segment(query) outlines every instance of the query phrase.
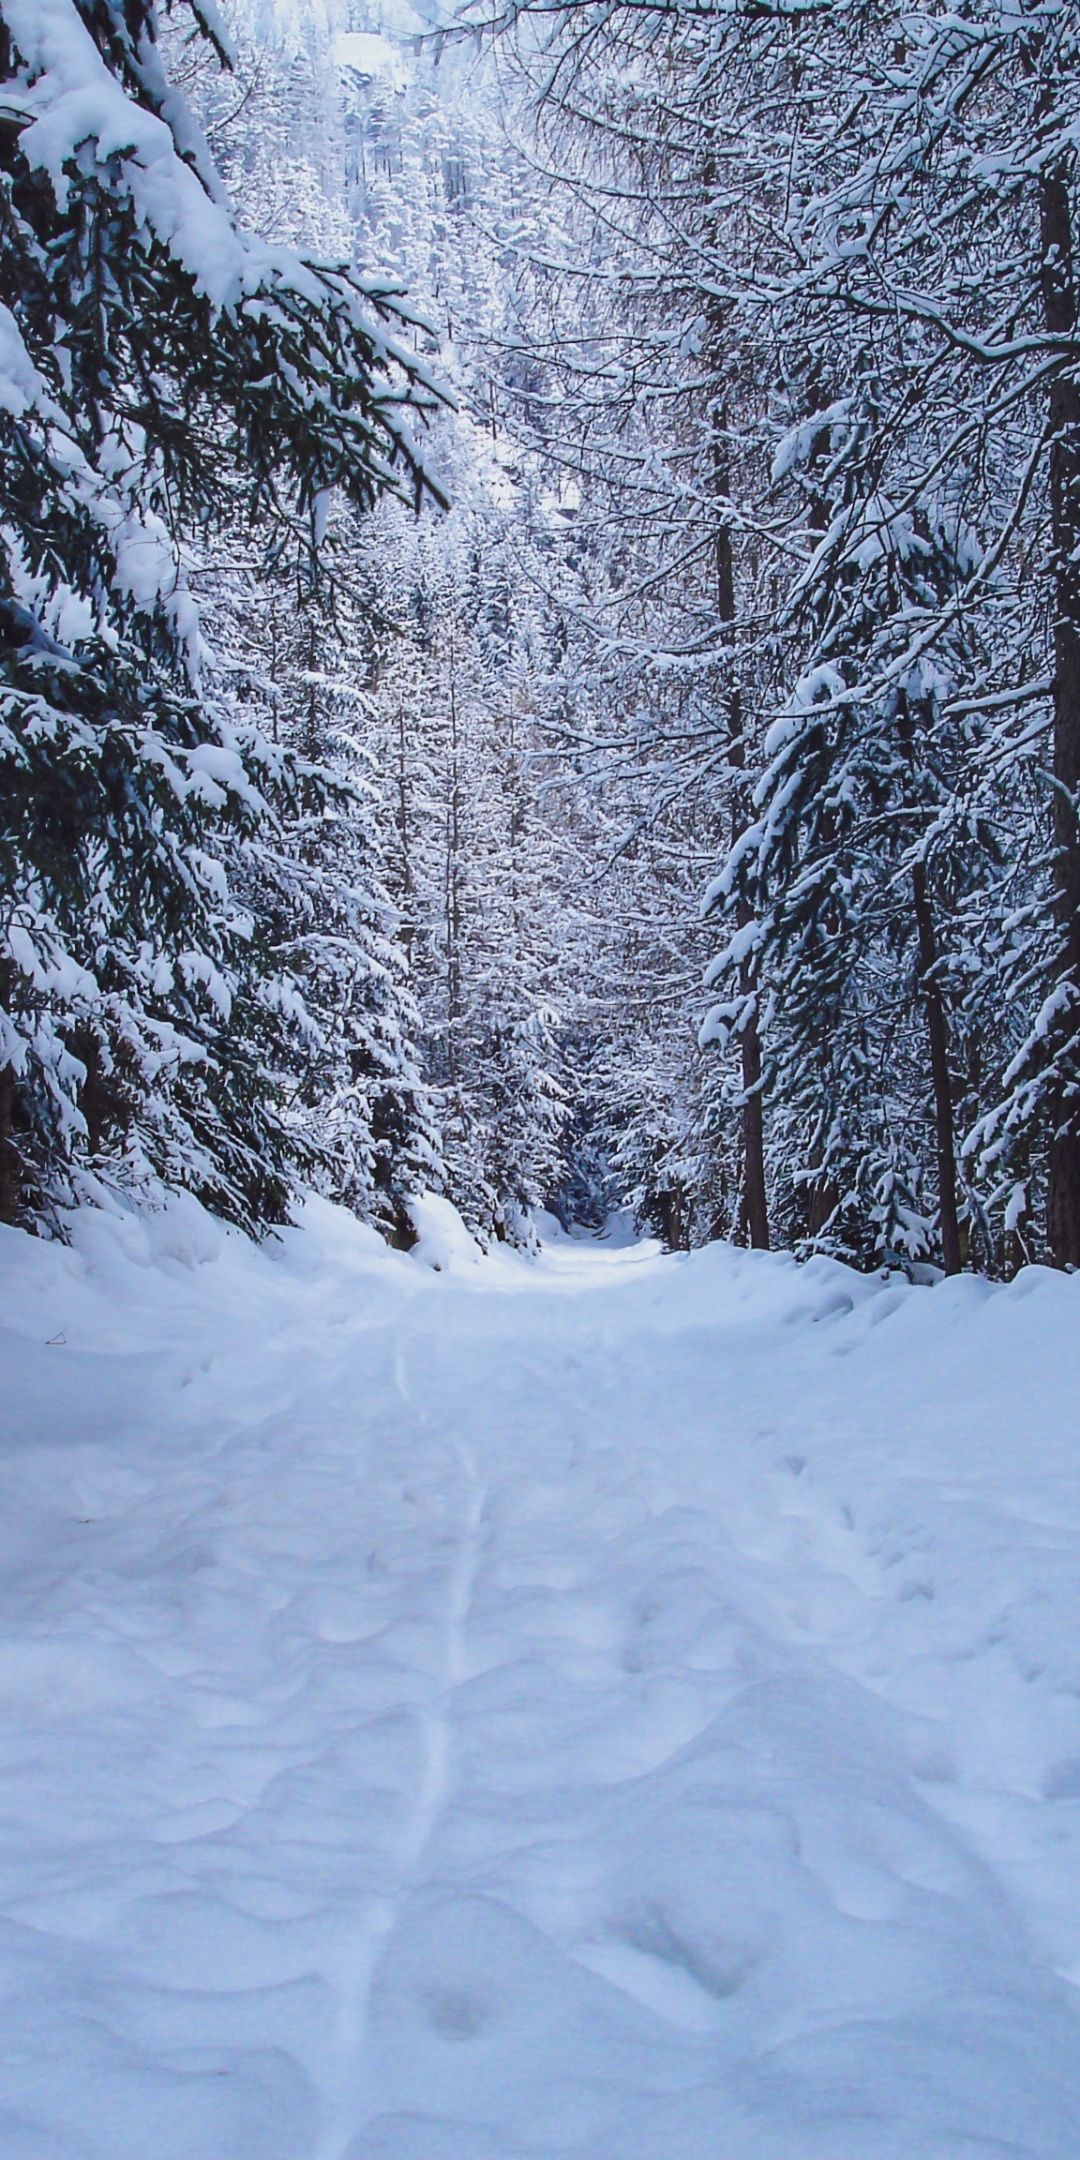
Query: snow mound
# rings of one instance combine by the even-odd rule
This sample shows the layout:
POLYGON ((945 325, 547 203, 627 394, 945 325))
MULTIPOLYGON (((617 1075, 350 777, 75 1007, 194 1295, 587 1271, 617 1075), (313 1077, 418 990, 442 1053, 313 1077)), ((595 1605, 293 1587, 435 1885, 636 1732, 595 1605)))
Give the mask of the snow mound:
POLYGON ((409 1203, 409 1215, 417 1238, 411 1256, 433 1270, 450 1272, 479 1265, 483 1258, 482 1250, 451 1201, 432 1193, 412 1197, 409 1203))

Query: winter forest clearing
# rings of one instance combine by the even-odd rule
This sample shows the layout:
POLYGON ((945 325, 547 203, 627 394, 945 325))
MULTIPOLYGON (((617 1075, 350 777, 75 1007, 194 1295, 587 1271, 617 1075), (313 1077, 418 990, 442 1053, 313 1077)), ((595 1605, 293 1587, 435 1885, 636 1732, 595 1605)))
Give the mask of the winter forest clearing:
POLYGON ((900 2160, 1075 2160, 1080 2114, 1080 1712, 1077 1283, 1041 1269, 1006 1286, 881 1284, 829 1260, 556 1240, 540 1258, 479 1254, 436 1202, 416 1254, 393 1255, 349 1216, 318 1201, 280 1245, 257 1249, 184 1202, 136 1227, 85 1210, 70 1249, 0 1233, 7 1410, 0 1603, 0 1964, 4 2036, 0 2144, 7 2160, 900 2160))
POLYGON ((339 0, 0 0, 0 1944, 1 2160, 1077 2160, 1080 2149, 1080 1349, 1080 0, 339 0))

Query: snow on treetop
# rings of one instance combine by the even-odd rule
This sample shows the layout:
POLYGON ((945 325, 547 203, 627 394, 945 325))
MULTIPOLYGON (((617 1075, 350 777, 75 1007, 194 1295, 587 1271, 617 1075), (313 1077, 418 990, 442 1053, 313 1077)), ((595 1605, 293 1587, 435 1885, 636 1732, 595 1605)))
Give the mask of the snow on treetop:
MULTIPOLYGON (((228 207, 211 192, 212 181, 180 155, 171 125, 128 95, 104 61, 72 0, 4 0, 4 16, 23 64, 20 77, 5 87, 7 113, 23 123, 21 149, 29 164, 47 174, 61 207, 67 199, 73 171, 90 155, 97 162, 116 161, 113 186, 127 195, 141 227, 178 262, 215 309, 231 312, 247 297, 273 288, 315 305, 326 304, 326 277, 290 249, 270 245, 239 229, 228 207)), ((381 285, 341 278, 341 299, 356 302, 355 321, 380 355, 395 361, 405 357, 359 307, 361 292, 382 297, 381 285)), ((414 373, 423 375, 413 355, 407 356, 414 373)))
POLYGON ((397 89, 403 88, 410 78, 403 53, 385 36, 376 32, 340 32, 334 40, 333 53, 338 66, 372 78, 384 77, 397 89))

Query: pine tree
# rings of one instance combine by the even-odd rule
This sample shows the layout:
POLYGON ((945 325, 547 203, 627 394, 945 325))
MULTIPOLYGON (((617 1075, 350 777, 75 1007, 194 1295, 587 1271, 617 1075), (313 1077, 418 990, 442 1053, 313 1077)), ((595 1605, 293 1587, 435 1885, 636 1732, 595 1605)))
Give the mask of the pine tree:
POLYGON ((419 1070, 418 1023, 397 916, 387 893, 384 852, 391 821, 387 787, 371 755, 371 704, 364 687, 365 661, 373 631, 364 583, 362 544, 356 515, 340 504, 331 515, 317 580, 302 553, 272 579, 264 572, 215 581, 216 597, 206 614, 219 654, 207 688, 231 716, 241 709, 288 761, 297 783, 291 814, 279 825, 251 836, 239 853, 234 879, 254 918, 268 926, 267 991, 279 1015, 278 1083, 289 1135, 313 1182, 397 1241, 409 1241, 408 1196, 441 1182, 432 1106, 419 1070))
MULTIPOLYGON (((729 768, 715 807, 731 811, 742 870, 762 858, 747 786, 757 772, 775 814, 786 782, 805 805, 774 850, 760 916, 738 876, 716 893, 737 915, 720 973, 737 981, 720 1035, 743 1053, 742 1114, 759 1095, 781 1218, 800 1238, 834 1234, 861 1256, 920 1246, 936 1216, 945 1264, 957 1266, 968 1238, 999 1265, 1021 1223, 1026 1253, 1039 1252, 1044 1194, 1046 1244, 1059 1265, 1080 1262, 1080 1082, 1077 1077, 1080 487, 1076 272, 1078 7, 968 6, 760 5, 530 9, 499 10, 496 28, 525 24, 520 44, 554 120, 548 139, 555 183, 586 215, 563 252, 575 291, 598 301, 577 337, 548 320, 557 363, 544 426, 588 477, 601 587, 616 594, 623 652, 629 649, 627 596, 657 602, 675 562, 691 625, 708 530, 718 573, 713 619, 696 645, 671 637, 676 607, 651 645, 670 670, 708 655, 717 723, 728 713, 729 768), (814 432, 824 411, 854 399, 862 444, 839 505, 824 489, 816 528, 798 488, 770 483, 760 450, 794 419, 814 432), (802 684, 784 761, 761 773, 763 717, 802 684), (784 963, 770 1002, 756 969, 802 916, 806 970, 784 963), (892 863, 865 810, 877 787, 905 845, 892 863), (802 606, 804 564, 834 569, 833 609, 802 606), (847 543, 868 547, 881 526, 892 531, 873 592, 847 543), (652 572, 627 510, 634 489, 653 512, 652 572), (811 1026, 816 995, 819 1038, 829 1018, 848 1050, 825 1085, 827 1057, 811 1026), (769 1027, 775 1055, 757 1084, 746 1046, 769 1027), (848 846, 853 888, 826 889, 848 846), (809 1062, 784 1061, 785 1039, 815 1051, 809 1062), (808 862, 821 873, 814 909, 806 908, 808 862), (830 1153, 839 1190, 818 1176, 830 1153), (768 1090, 784 1070, 774 1122, 768 1090)), ((694 754, 703 776, 721 738, 720 724, 694 754)))
POLYGON ((545 722, 550 701, 551 623, 540 569, 550 535, 532 471, 501 427, 501 335, 508 304, 501 237, 513 213, 506 147, 493 106, 451 53, 435 71, 423 55, 397 53, 386 38, 344 39, 353 208, 365 251, 388 255, 444 330, 442 361, 452 373, 460 411, 440 425, 440 465, 449 475, 454 508, 446 520, 414 523, 389 503, 369 530, 371 616, 382 623, 371 657, 371 747, 391 785, 395 830, 386 853, 391 893, 402 920, 420 1013, 424 1072, 439 1104, 446 1189, 480 1237, 528 1238, 530 1214, 563 1183, 571 1008, 564 955, 560 847, 551 805, 545 722))
POLYGON ((622 9, 545 12, 532 71, 541 111, 544 178, 555 191, 556 220, 521 227, 519 257, 528 298, 516 336, 521 385, 510 412, 522 443, 576 502, 568 527, 577 575, 574 658, 579 690, 565 735, 591 738, 586 757, 625 816, 617 858, 639 857, 633 892, 623 894, 634 924, 662 915, 679 920, 682 942, 673 997, 671 941, 624 938, 625 970, 645 970, 649 987, 627 984, 626 1004, 662 1012, 674 1038, 663 1046, 626 1031, 604 1062, 611 1074, 626 1059, 625 1084, 614 1088, 629 1120, 614 1145, 633 1173, 634 1204, 650 1219, 678 1220, 680 1238, 711 1234, 719 1220, 757 1246, 769 1243, 757 1011, 750 960, 745 965, 744 1023, 728 1052, 723 1085, 701 1071, 694 1045, 706 944, 693 924, 698 890, 740 816, 764 688, 763 622, 770 569, 753 492, 761 460, 768 350, 715 275, 725 226, 738 223, 769 162, 751 124, 742 133, 733 120, 730 81, 738 81, 738 29, 718 14, 622 9), (641 1084, 641 1068, 670 1096, 659 1104, 641 1084))
POLYGON ((799 460, 821 538, 791 596, 792 645, 801 645, 808 663, 766 745, 769 761, 754 794, 754 821, 740 834, 714 899, 737 922, 731 944, 710 971, 713 984, 730 980, 729 997, 707 1023, 710 1036, 739 1024, 738 978, 747 941, 752 941, 768 1017, 765 1078, 774 1136, 777 1220, 787 1238, 803 1250, 828 1249, 851 1258, 892 1262, 941 1256, 947 1273, 959 1270, 963 1256, 956 1136, 959 1106, 974 1061, 972 1027, 963 1010, 965 939, 961 926, 998 871, 993 832, 971 799, 970 770, 979 736, 948 715, 949 693, 971 664, 963 621, 964 590, 978 556, 972 540, 940 501, 901 511, 866 486, 863 468, 872 429, 854 396, 799 424, 777 461, 787 478, 799 460), (947 641, 939 624, 951 605, 955 629, 947 641))
MULTIPOLYGON (((152 0, 5 0, 0 12, 0 64, 4 73, 2 314, 3 563, 0 575, 4 676, 1 748, 6 809, 0 852, 3 957, 0 961, 0 1215, 37 1209, 78 1189, 88 1166, 185 1183, 239 1221, 272 1221, 284 1207, 294 1155, 271 1073, 277 1061, 275 1000, 262 995, 268 927, 249 916, 224 867, 243 838, 281 826, 322 784, 228 718, 204 693, 204 658, 187 569, 191 543, 242 506, 255 529, 265 519, 315 552, 332 489, 365 507, 389 487, 423 484, 403 407, 432 400, 421 361, 399 339, 410 320, 398 295, 349 271, 318 266, 243 232, 228 207, 198 131, 164 73, 152 0)), ((228 59, 208 9, 193 6, 194 31, 228 59)))
POLYGON ((389 888, 402 922, 420 1014, 424 1069, 439 1106, 446 1188, 471 1225, 484 1237, 527 1234, 527 1217, 561 1183, 564 1104, 560 954, 552 928, 558 876, 537 799, 539 739, 526 615, 509 616, 500 513, 476 494, 438 527, 414 524, 388 510, 370 529, 375 609, 387 626, 373 659, 371 740, 389 782, 396 832, 386 854, 389 888))

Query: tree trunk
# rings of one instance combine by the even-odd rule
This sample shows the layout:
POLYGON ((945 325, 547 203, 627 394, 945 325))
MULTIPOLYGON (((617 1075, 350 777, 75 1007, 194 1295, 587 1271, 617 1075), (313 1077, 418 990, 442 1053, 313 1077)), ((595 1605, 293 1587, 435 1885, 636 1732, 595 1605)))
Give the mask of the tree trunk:
MULTIPOLYGON (((918 859, 912 867, 912 885, 918 948, 919 983, 926 1019, 935 1121, 940 1233, 945 1273, 952 1276, 963 1271, 963 1259, 957 1196, 957 1168, 953 1090, 949 1062, 949 1024, 938 972, 938 943, 925 863, 918 859)), ((918 750, 916 727, 906 693, 901 694, 897 716, 898 732, 911 773, 913 794, 917 786, 918 750)))
MULTIPOLYGON (((746 1227, 751 1248, 769 1250, 770 1238, 764 1156, 764 1124, 762 1091, 762 1058, 759 1030, 754 1016, 741 1034, 743 1103, 742 1123, 744 1158, 744 1207, 746 1227)), ((748 992, 753 986, 749 979, 742 985, 748 992)))
POLYGON ((398 758, 397 787, 398 801, 396 821, 400 845, 400 940, 411 972, 416 929, 414 884, 412 869, 412 843, 404 702, 399 699, 398 710, 397 745, 398 758))
POLYGON ((449 701, 450 735, 446 837, 445 886, 446 975, 447 991, 447 1060, 450 1085, 456 1088, 458 1077, 458 1036, 462 1006, 461 954, 462 913, 461 908, 461 825, 462 795, 455 655, 452 644, 450 656, 449 701))
MULTIPOLYGON (((19 1156, 13 1138, 16 1098, 15 1074, 11 1065, 0 1066, 0 1224, 13 1225, 16 1220, 21 1185, 19 1156)), ((13 969, 11 963, 0 961, 0 1010, 11 1012, 13 969)))
POLYGON ((19 1186, 18 1161, 12 1137, 15 1091, 15 1075, 9 1065, 0 1070, 0 1223, 11 1225, 15 1223, 19 1186))
POLYGON ((657 1204, 662 1239, 669 1251, 683 1251, 688 1249, 685 1201, 685 1194, 680 1186, 662 1189, 657 1195, 657 1204))
MULTIPOLYGON (((1049 413, 1052 435, 1049 472, 1052 540, 1054 553, 1054 639, 1053 834, 1055 846, 1055 909, 1060 937, 1062 978, 1072 992, 1074 1025, 1080 1024, 1080 824, 1076 813, 1080 782, 1080 386, 1064 372, 1051 384, 1049 413)), ((1078 329, 1070 193, 1067 173, 1059 167, 1040 179, 1040 275, 1046 328, 1053 336, 1072 337, 1078 329)), ((1049 1160, 1048 1232, 1052 1261, 1059 1267, 1080 1266, 1080 1109, 1060 1087, 1052 1104, 1053 1126, 1049 1160)))
POLYGON ((958 1212, 954 1114, 948 1051, 948 1029, 944 1001, 937 975, 937 947, 925 865, 919 860, 913 867, 912 876, 922 994, 926 1013, 936 1128, 940 1234, 946 1276, 961 1273, 963 1264, 958 1212))
MULTIPOLYGON (((743 1196, 741 1212, 751 1248, 769 1250, 770 1240, 764 1149, 761 1040, 756 1017, 756 969, 749 959, 740 968, 740 993, 754 1004, 740 1034, 742 1094, 743 1196)), ((737 614, 731 524, 725 519, 718 524, 715 549, 717 610, 722 624, 734 625, 737 614)), ((742 698, 737 685, 733 684, 728 697, 728 753, 731 766, 740 773, 746 769, 746 750, 742 698)), ((736 788, 732 805, 731 844, 737 839, 746 808, 744 787, 736 788)), ((718 493, 727 494, 722 445, 718 436, 714 444, 714 473, 718 493)), ((745 902, 740 904, 737 915, 739 929, 745 928, 750 918, 745 902)))

